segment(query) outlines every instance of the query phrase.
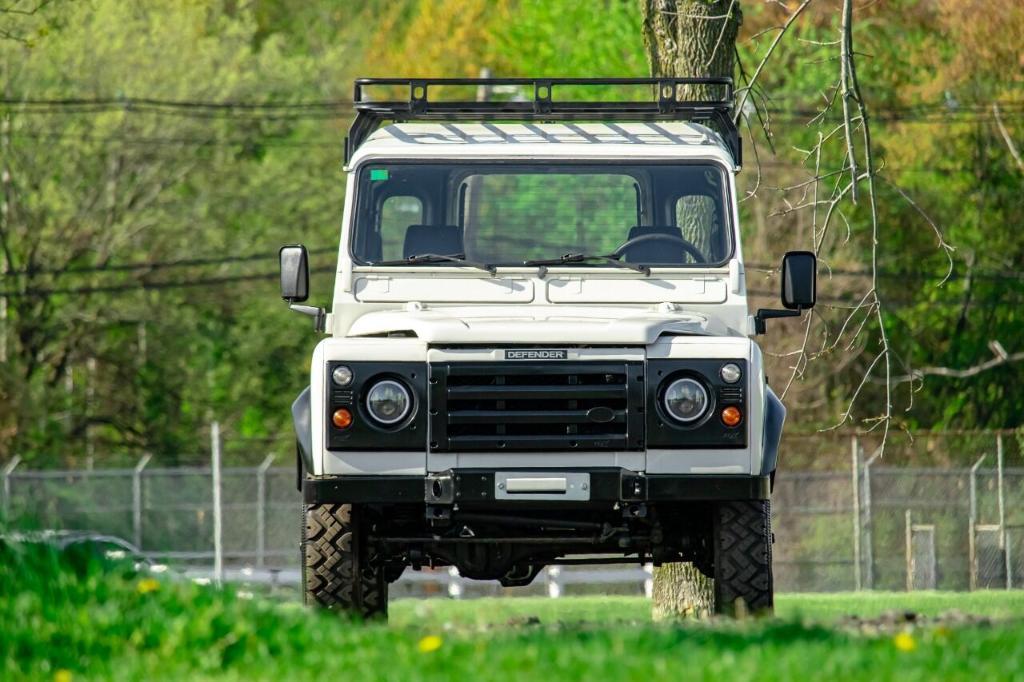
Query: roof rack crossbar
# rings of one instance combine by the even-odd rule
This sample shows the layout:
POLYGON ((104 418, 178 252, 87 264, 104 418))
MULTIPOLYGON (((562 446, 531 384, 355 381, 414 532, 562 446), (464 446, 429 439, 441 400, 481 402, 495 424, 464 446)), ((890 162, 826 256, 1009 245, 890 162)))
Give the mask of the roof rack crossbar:
POLYGON ((742 161, 742 146, 733 117, 734 85, 730 77, 660 78, 363 78, 355 81, 354 96, 356 115, 345 143, 345 160, 350 160, 356 149, 385 121, 541 121, 604 120, 623 121, 681 120, 710 123, 722 135, 738 167, 742 161), (553 91, 564 86, 652 86, 656 97, 646 101, 587 101, 555 100, 553 91), (486 88, 501 86, 520 86, 532 91, 532 99, 497 101, 434 101, 429 98, 429 89, 435 86, 471 86, 486 88), (406 86, 409 93, 408 100, 373 100, 366 96, 366 89, 375 86, 406 86), (722 97, 697 100, 680 98, 680 90, 688 86, 700 86, 708 93, 722 92, 722 97))

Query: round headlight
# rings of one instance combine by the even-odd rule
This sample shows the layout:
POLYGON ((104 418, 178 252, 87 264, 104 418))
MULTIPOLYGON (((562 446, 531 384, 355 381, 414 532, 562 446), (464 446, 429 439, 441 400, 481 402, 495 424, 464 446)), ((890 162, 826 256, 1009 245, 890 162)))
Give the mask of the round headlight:
POLYGON ((723 381, 730 384, 736 383, 742 377, 742 372, 739 366, 733 363, 723 365, 720 371, 720 375, 723 381))
POLYGON ((691 378, 682 378, 671 383, 665 391, 663 401, 667 413, 673 418, 684 423, 691 423, 701 418, 707 411, 709 407, 709 397, 707 391, 701 383, 691 378))
POLYGON ((392 380, 383 380, 373 385, 367 394, 366 401, 366 407, 371 417, 382 424, 389 425, 397 423, 407 416, 412 406, 412 398, 407 388, 399 382, 392 380))
POLYGON ((335 367, 332 373, 332 381, 338 386, 347 386, 353 381, 353 374, 351 369, 348 366, 340 365, 335 367))

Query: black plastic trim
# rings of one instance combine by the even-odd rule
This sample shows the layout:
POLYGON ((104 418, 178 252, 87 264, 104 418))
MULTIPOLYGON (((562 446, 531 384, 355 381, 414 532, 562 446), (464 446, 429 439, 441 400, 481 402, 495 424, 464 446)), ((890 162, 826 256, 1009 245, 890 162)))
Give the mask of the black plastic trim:
POLYGON ((640 450, 644 448, 644 363, 633 361, 589 361, 585 360, 515 361, 502 362, 432 363, 429 367, 429 451, 436 452, 491 450, 505 451, 640 450), (602 375, 622 375, 622 381, 604 383, 579 383, 585 378, 591 380, 602 375), (532 381, 531 377, 566 378, 565 384, 532 381), (473 383, 476 377, 492 378, 494 383, 473 383), (566 427, 562 433, 554 432, 560 426, 566 427))
POLYGON ((780 442, 787 411, 784 405, 769 387, 766 392, 765 415, 763 445, 762 475, 768 475, 775 471, 777 467, 780 442))
POLYGON ((744 448, 748 442, 748 407, 749 363, 743 359, 724 358, 720 359, 653 359, 647 361, 647 447, 676 449, 699 448, 744 448), (697 378, 708 391, 712 404, 705 416, 691 424, 682 423, 667 415, 662 403, 662 393, 670 382, 683 377, 697 378), (735 427, 728 427, 720 420, 720 411, 726 406, 735 406, 741 409, 742 421, 735 427), (740 383, 727 384, 720 378, 720 367, 730 363, 740 366, 742 373, 740 383))
POLYGON ((422 362, 329 361, 325 367, 325 380, 324 423, 326 448, 332 451, 356 449, 397 451, 424 450, 427 431, 426 406, 427 364, 422 362), (373 384, 382 379, 397 380, 409 388, 413 397, 413 406, 408 415, 400 422, 391 426, 378 423, 369 414, 365 404, 366 393, 373 384), (352 426, 343 430, 334 427, 330 417, 338 407, 346 407, 352 410, 354 417, 352 426), (334 367, 345 365, 352 369, 354 381, 347 387, 335 387, 331 378, 334 367))
POLYGON ((311 389, 308 385, 299 395, 293 403, 291 408, 293 419, 293 424, 296 436, 298 454, 305 466, 307 471, 313 471, 312 452, 312 430, 311 407, 311 389))
MULTIPOLYGON (((659 502, 769 499, 770 494, 769 477, 740 475, 725 476, 668 474, 646 475, 619 468, 597 469, 559 469, 558 473, 583 472, 590 474, 591 502, 659 502)), ((304 497, 306 503, 372 503, 387 504, 424 503, 425 476, 360 475, 314 478, 305 480, 304 497)), ((495 469, 459 469, 443 473, 454 480, 454 504, 539 505, 535 500, 495 500, 495 469)))

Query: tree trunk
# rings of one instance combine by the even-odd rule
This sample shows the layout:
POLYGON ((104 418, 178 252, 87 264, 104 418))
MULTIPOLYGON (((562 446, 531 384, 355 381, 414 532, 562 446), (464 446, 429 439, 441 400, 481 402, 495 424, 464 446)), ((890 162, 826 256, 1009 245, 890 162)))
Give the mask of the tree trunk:
MULTIPOLYGON (((736 40, 742 17, 739 0, 640 0, 643 17, 642 32, 652 76, 687 77, 718 76, 732 76, 735 68, 736 40)), ((684 94, 688 97, 698 93, 689 91, 684 94)))
POLYGON ((669 563, 655 569, 652 600, 652 616, 655 621, 688 618, 705 618, 711 615, 713 608, 713 582, 699 572, 693 564, 685 563, 669 563))
MULTIPOLYGON (((736 40, 742 17, 739 0, 639 0, 643 17, 642 30, 652 76, 680 77, 733 76, 735 67, 736 40)), ((691 564, 674 563, 664 565, 655 570, 653 596, 653 618, 658 619, 678 617, 705 617, 713 612, 713 586, 711 580, 702 574, 691 564)), ((680 98, 703 99, 722 97, 721 93, 702 88, 688 87, 676 94, 680 98)))

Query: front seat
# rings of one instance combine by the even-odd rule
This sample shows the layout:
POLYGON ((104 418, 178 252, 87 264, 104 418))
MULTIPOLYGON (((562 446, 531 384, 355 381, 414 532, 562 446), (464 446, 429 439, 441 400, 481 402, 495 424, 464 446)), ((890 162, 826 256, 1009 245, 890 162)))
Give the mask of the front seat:
POLYGON ((450 255, 464 253, 463 235, 461 227, 454 225, 427 225, 417 224, 408 226, 405 236, 403 252, 403 257, 407 258, 417 255, 429 254, 450 255))
MULTIPOLYGON (((687 263, 687 256, 680 246, 668 240, 656 240, 652 239, 635 244, 623 251, 623 260, 636 263, 679 264, 687 263)), ((633 226, 628 233, 628 240, 651 234, 662 234, 682 238, 681 228, 674 226, 633 226)))

